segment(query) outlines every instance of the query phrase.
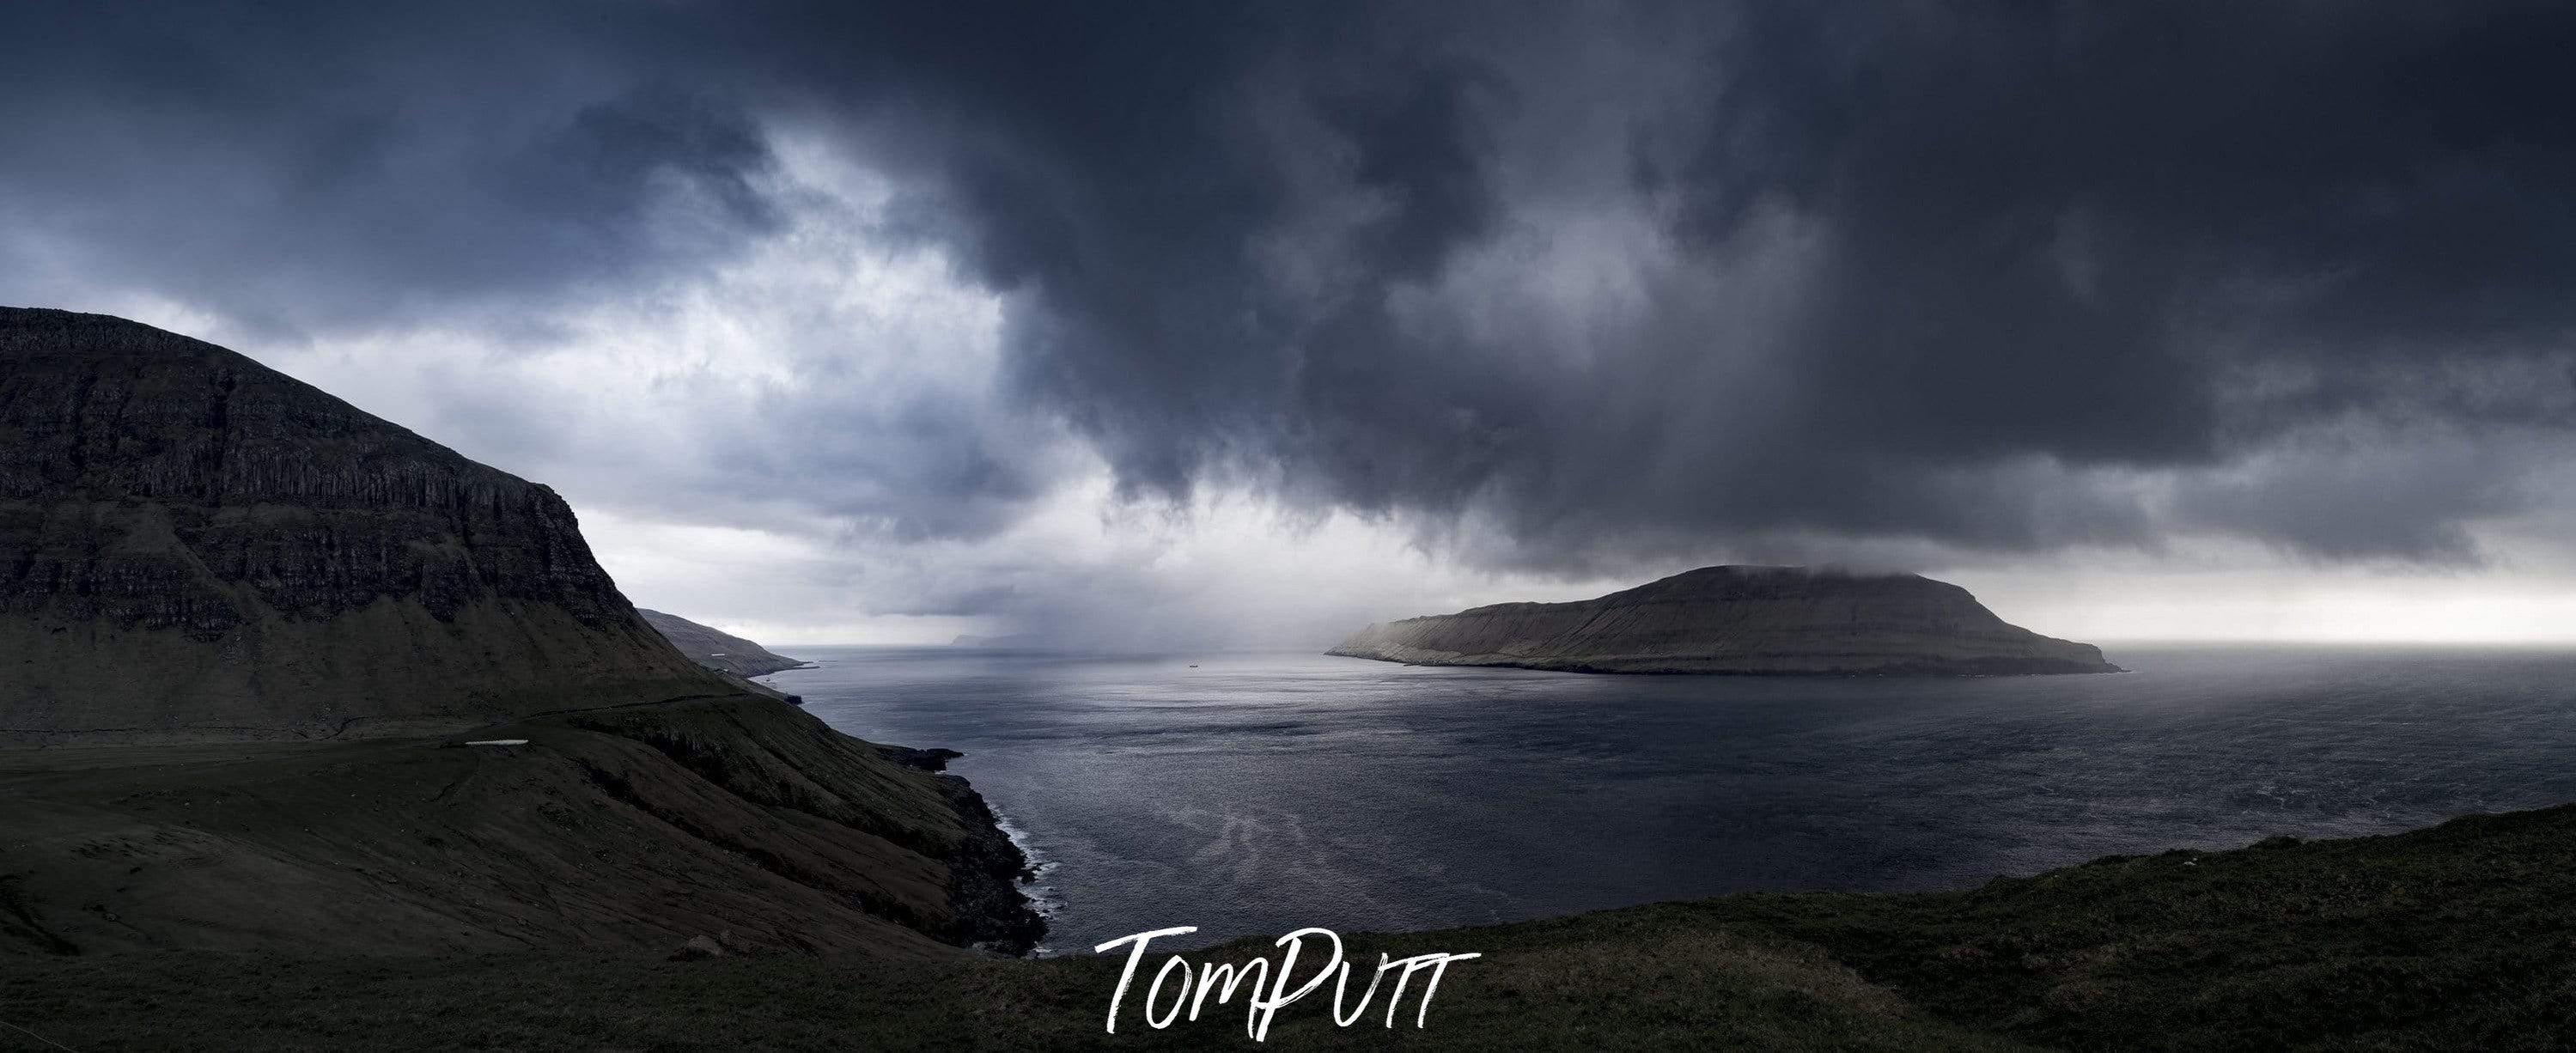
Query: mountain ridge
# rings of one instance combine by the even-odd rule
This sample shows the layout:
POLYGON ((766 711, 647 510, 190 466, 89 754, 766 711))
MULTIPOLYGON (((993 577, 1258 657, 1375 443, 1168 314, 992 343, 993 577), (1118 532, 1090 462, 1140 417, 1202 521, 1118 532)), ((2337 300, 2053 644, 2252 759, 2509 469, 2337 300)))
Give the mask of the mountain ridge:
POLYGON ((807 665, 806 661, 772 653, 760 644, 669 613, 638 607, 637 614, 684 655, 701 665, 744 678, 755 677, 807 665))
POLYGON ((123 319, 48 309, 0 308, 0 549, 17 555, 0 567, 0 651, 18 660, 0 664, 0 733, 18 741, 340 736, 439 729, 582 705, 723 690, 642 622, 592 556, 569 506, 551 489, 479 463, 228 349, 123 319))
POLYGON ((0 780, 10 836, 0 846, 0 953, 177 948, 382 954, 548 947, 665 951, 676 945, 915 958, 1030 950, 1045 927, 1018 887, 1028 865, 981 796, 936 763, 947 751, 886 749, 836 731, 773 690, 695 664, 642 619, 591 554, 570 508, 553 490, 479 463, 232 351, 126 320, 54 310, 0 308, 0 747, 0 780))

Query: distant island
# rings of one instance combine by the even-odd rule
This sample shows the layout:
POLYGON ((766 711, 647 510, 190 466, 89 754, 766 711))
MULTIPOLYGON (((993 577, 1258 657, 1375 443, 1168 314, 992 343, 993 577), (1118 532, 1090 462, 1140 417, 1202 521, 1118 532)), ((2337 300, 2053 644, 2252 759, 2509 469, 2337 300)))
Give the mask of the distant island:
POLYGON ((1594 599, 1562 603, 1506 603, 1367 626, 1327 653, 1419 665, 1503 666, 1574 672, 1793 675, 1998 675, 2120 672, 2095 646, 2049 637, 2006 623, 1958 586, 1909 574, 1875 575, 1798 567, 1718 566, 1693 570, 1594 599))
POLYGON ((804 660, 779 655, 769 651, 759 644, 671 614, 638 607, 635 612, 683 654, 701 665, 740 677, 755 677, 808 665, 804 660))

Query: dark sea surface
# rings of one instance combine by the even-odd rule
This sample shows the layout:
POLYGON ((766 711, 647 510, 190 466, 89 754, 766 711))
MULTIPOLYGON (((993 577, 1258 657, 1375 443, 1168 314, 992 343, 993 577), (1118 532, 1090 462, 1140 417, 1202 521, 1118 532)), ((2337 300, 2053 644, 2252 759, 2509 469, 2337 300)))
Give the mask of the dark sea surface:
POLYGON ((2576 652, 2449 649, 2110 648, 2131 674, 1941 680, 1603 676, 1494 669, 1421 668, 1300 653, 1091 658, 956 649, 791 648, 820 666, 765 677, 840 729, 878 742, 964 750, 950 769, 971 779, 1046 869, 1034 890, 1052 911, 1049 950, 1071 952, 1144 929, 1197 924, 1203 939, 1323 926, 1346 932, 1487 923, 1746 890, 1926 890, 1967 886, 2112 854, 2239 846, 2270 835, 2341 836, 2390 832, 2469 814, 2576 801, 2576 652))

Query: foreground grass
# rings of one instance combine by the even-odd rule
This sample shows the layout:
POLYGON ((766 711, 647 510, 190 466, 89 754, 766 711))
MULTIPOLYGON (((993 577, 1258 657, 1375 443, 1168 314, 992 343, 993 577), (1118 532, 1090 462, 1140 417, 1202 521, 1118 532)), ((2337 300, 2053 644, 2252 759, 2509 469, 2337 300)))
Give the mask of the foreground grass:
MULTIPOLYGON (((2535 1049, 2576 1047, 2576 808, 2467 819, 2400 836, 2106 860, 1961 892, 1925 895, 1751 895, 1641 907, 1517 925, 1353 939, 1359 954, 1481 951, 1487 958, 1452 966, 1421 1031, 1410 998, 1391 1031, 1379 1011, 1347 1030, 1326 1019, 1329 988, 1281 1013, 1268 1044, 1285 1048, 1398 1044, 1431 1048, 1765 1048, 2535 1049)), ((1153 1032, 1129 1008, 1115 1037, 1100 1028, 1119 960, 897 962, 777 956, 695 962, 534 956, 296 960, 189 953, 12 959, 0 965, 0 1017, 74 1048, 1060 1048, 1248 1046, 1240 1010, 1211 1005, 1202 1019, 1153 1032)), ((1238 960, 1268 947, 1248 941, 1186 956, 1238 960)))
POLYGON ((1945 1019, 2042 1043, 2078 1048, 2576 1049, 2576 806, 2470 818, 2395 836, 2303 843, 2282 839, 2238 851, 2108 859, 1964 892, 1924 896, 1748 896, 1641 908, 1651 927, 1741 927, 1806 941, 1945 1019))
MULTIPOLYGON (((75 1049, 209 1047, 281 1049, 414 1048, 604 1049, 1167 1048, 1250 1045, 1241 997, 1159 1032, 1144 1025, 1132 991, 1116 1036, 1104 1032, 1103 1019, 1120 964, 1107 958, 895 964, 859 959, 761 957, 692 962, 506 955, 453 959, 296 960, 173 952, 0 965, 0 1016, 75 1049)), ((1414 1026, 1419 999, 1408 995, 1391 1030, 1385 1024, 1384 995, 1354 1027, 1338 1028, 1326 1017, 1324 991, 1281 1012, 1266 1042, 1275 1047, 1561 1048, 1585 1045, 1830 1049, 2015 1048, 1930 1019, 1810 949, 1715 932, 1672 933, 1644 945, 1574 942, 1510 949, 1450 969, 1423 1029, 1414 1026)), ((1192 961, 1253 953, 1240 946, 1188 953, 1192 961)))

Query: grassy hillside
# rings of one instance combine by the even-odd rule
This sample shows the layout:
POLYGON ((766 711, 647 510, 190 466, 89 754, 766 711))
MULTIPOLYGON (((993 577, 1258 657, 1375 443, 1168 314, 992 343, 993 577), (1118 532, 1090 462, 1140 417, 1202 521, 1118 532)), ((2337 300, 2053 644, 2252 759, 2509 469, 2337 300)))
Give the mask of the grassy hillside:
POLYGON ((649 954, 728 932, 740 946, 922 958, 962 953, 952 944, 1034 942, 1009 883, 1022 864, 961 781, 910 767, 784 703, 745 696, 715 696, 526 718, 447 739, 0 750, 0 954, 294 950, 315 955, 512 952, 539 948, 649 954), (463 745, 465 739, 514 741, 518 745, 463 745))
MULTIPOLYGON (((1325 991, 1282 1012, 1267 1044, 1276 1048, 1391 1044, 1425 1048, 1698 1047, 1788 1049, 2283 1049, 2568 1048, 2576 1036, 2576 807, 2468 819, 2398 836, 2105 860, 1955 893, 1915 895, 1748 895, 1603 912, 1525 924, 1353 939, 1355 952, 1481 952, 1488 957, 1451 966, 1423 1031, 1411 1028, 1412 996, 1391 1033, 1377 1016, 1346 1030, 1325 1020, 1325 991)), ((908 962, 779 954, 676 963, 639 955, 526 955, 290 960, 197 953, 21 958, 0 961, 0 1016, 78 1049, 185 1044, 207 1035, 276 1048, 390 1045, 628 1048, 1197 1047, 1244 1042, 1242 1013, 1220 1006, 1160 1033, 1141 1026, 1131 1003, 1116 1037, 1100 1031, 1118 959, 1019 961, 957 957, 908 962)), ((1186 954, 1193 962, 1253 955, 1265 940, 1186 954)))

